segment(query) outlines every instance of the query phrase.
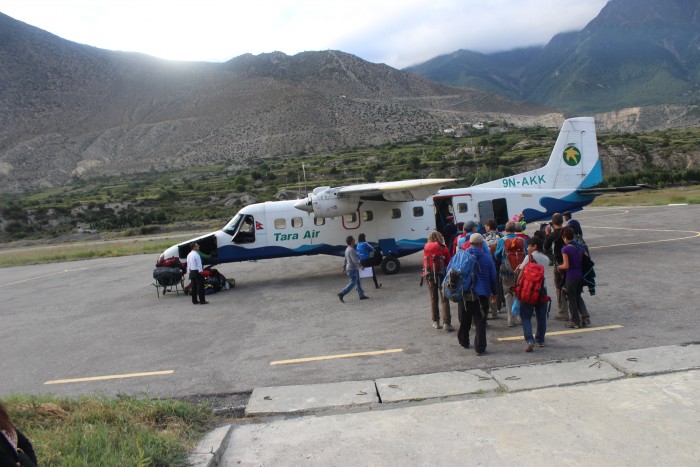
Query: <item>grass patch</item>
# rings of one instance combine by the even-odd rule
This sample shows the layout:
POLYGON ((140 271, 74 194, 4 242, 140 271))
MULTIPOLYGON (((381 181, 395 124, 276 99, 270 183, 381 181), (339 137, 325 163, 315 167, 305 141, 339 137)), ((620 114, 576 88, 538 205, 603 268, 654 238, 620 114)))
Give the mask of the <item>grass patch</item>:
POLYGON ((643 190, 627 193, 615 193, 607 194, 597 197, 591 206, 648 206, 674 204, 700 204, 700 186, 694 186, 667 188, 655 190, 643 190))
POLYGON ((171 239, 147 240, 125 240, 76 244, 54 245, 40 247, 18 248, 0 250, 0 267, 6 267, 57 262, 83 260, 96 258, 115 257, 142 254, 159 254, 182 239, 170 238, 171 239))
POLYGON ((23 431, 32 442, 40 465, 73 466, 173 466, 186 465, 188 452, 192 450, 200 438, 214 426, 214 415, 209 407, 180 401, 137 399, 123 396, 115 400, 84 397, 74 399, 45 396, 12 396, 4 400, 13 423, 23 431))

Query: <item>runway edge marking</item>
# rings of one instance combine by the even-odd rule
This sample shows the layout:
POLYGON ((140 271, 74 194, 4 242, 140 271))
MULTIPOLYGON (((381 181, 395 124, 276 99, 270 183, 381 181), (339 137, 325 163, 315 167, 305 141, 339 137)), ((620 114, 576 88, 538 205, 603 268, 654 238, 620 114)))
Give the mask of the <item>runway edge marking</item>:
MULTIPOLYGON (((607 326, 592 327, 577 329, 565 330, 561 331, 547 332, 545 336, 565 335, 585 332, 589 332, 602 330, 619 329, 625 327, 621 325, 609 325, 607 326)), ((524 336, 514 336, 501 338, 497 338, 498 341, 509 341, 524 340, 524 336)))
POLYGON ((403 352, 403 349, 390 349, 386 350, 342 354, 312 357, 284 360, 274 361, 270 362, 270 366, 277 365, 281 365, 299 363, 303 363, 336 359, 357 357, 366 356, 372 356, 396 353, 403 352))
POLYGON ((173 374, 175 370, 164 370, 160 371, 138 373, 115 375, 109 375, 89 377, 68 379, 53 380, 45 382, 44 385, 61 384, 80 382, 86 382, 119 379, 139 377, 156 376, 173 374))

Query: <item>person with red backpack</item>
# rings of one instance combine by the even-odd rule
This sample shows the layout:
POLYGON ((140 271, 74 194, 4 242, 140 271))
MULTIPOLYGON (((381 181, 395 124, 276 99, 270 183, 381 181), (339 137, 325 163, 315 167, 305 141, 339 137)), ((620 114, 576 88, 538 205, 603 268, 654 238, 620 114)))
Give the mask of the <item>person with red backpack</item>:
POLYGON ((512 289, 516 284, 516 269, 521 264, 525 257, 527 252, 527 244, 523 238, 517 236, 515 232, 515 224, 512 220, 506 223, 506 235, 498 241, 495 255, 496 263, 500 263, 500 280, 505 297, 507 316, 507 327, 513 327, 517 325, 517 319, 512 312, 512 308, 515 297, 512 289))
POLYGON ((451 316, 449 300, 442 294, 442 284, 445 274, 446 267, 450 260, 451 256, 448 248, 442 235, 437 231, 432 231, 424 248, 423 265, 422 277, 427 281, 430 296, 431 312, 434 329, 442 329, 438 307, 438 301, 442 312, 442 317, 445 331, 450 332, 454 330, 451 324, 451 316))
POLYGON ((550 263, 549 257, 543 253, 544 240, 539 237, 533 237, 528 247, 528 254, 518 268, 518 279, 515 291, 516 295, 520 302, 520 313, 526 345, 525 352, 532 352, 536 342, 539 347, 544 347, 549 299, 546 286, 545 271, 550 263), (536 335, 533 337, 531 320, 534 314, 536 318, 537 328, 536 335), (536 263, 528 267, 531 262, 536 263))

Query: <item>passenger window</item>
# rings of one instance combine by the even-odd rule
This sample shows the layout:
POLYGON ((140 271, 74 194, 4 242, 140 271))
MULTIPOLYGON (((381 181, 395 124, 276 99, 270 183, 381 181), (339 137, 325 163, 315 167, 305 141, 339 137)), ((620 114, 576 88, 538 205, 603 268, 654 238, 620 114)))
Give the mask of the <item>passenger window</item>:
POLYGON ((398 208, 392 208, 391 213, 391 217, 392 219, 396 219, 401 218, 401 210, 398 208))
POLYGON ((419 207, 421 206, 417 207, 414 207, 413 210, 413 216, 416 217, 422 217, 424 213, 423 207, 419 207))
POLYGON ((319 217, 315 217, 314 219, 314 223, 316 226, 320 226, 325 224, 325 218, 319 217))
POLYGON ((303 219, 300 217, 293 217, 291 223, 293 228, 299 228, 303 226, 303 219))
POLYGON ((344 217, 344 222, 347 223, 353 223, 357 221, 357 213, 349 213, 351 214, 346 214, 342 217, 344 217))
POLYGON ((363 211, 361 214, 362 220, 365 221, 372 221, 373 219, 373 212, 371 211, 363 211))
POLYGON ((464 213, 468 212, 468 204, 466 203, 458 203, 457 207, 459 213, 464 213))
POLYGON ((286 228, 286 220, 284 219, 275 219, 274 224, 275 228, 278 229, 282 229, 286 228))

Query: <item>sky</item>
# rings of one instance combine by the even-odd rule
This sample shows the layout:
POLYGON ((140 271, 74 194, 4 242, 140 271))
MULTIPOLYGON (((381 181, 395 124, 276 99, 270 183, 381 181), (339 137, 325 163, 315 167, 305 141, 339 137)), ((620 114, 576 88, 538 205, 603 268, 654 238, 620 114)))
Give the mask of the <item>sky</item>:
POLYGON ((556 33, 580 30, 599 13, 609 0, 254 0, 0 0, 0 12, 74 42, 111 50, 138 52, 166 59, 222 62, 246 53, 258 54, 280 51, 290 55, 305 51, 340 50, 374 63, 384 63, 398 69, 424 62, 434 57, 461 49, 489 53, 536 45, 545 45, 556 33))

